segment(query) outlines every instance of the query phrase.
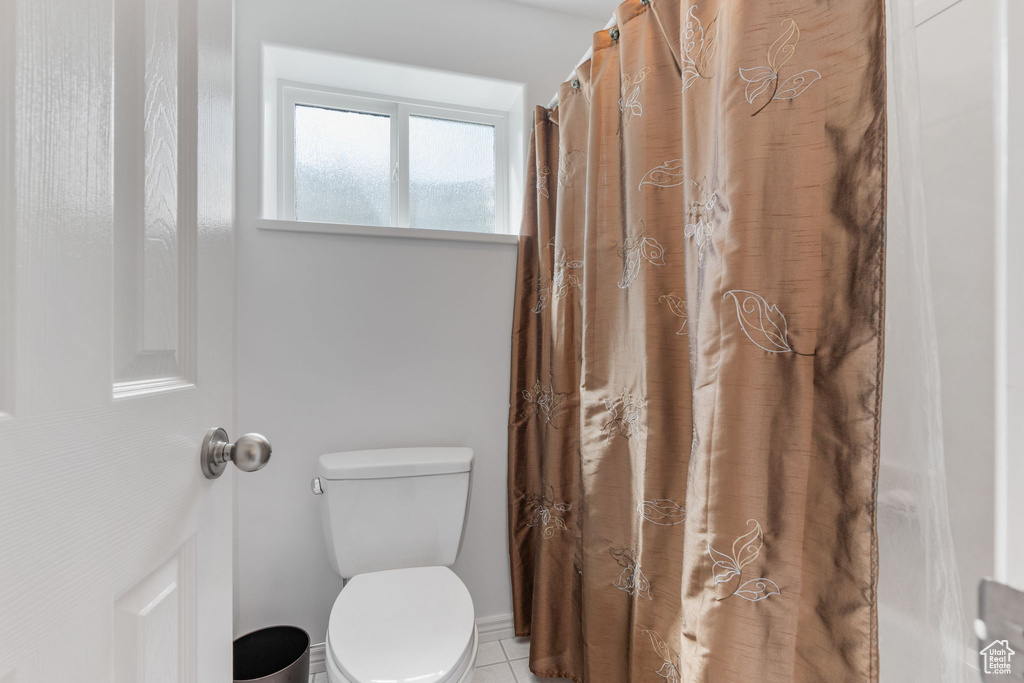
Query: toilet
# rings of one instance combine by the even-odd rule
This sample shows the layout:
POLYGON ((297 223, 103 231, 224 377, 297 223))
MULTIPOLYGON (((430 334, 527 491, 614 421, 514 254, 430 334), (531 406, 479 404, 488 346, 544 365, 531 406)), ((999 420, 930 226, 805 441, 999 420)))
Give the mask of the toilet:
POLYGON ((403 448, 332 453, 320 456, 314 492, 322 492, 321 513, 329 559, 334 570, 347 581, 332 607, 327 631, 325 659, 329 683, 471 683, 478 643, 473 604, 465 584, 449 569, 459 554, 466 517, 473 453, 470 448, 403 448))

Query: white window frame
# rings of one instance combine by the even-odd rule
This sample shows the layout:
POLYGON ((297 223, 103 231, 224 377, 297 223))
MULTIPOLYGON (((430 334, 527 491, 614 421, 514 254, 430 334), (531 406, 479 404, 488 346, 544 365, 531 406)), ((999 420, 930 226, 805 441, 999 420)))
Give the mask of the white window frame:
MULTIPOLYGON (((494 234, 510 234, 508 165, 509 161, 508 112, 473 108, 344 90, 287 81, 278 81, 278 166, 277 170, 279 219, 295 221, 294 184, 294 115, 297 104, 362 113, 387 115, 391 117, 391 226, 357 226, 346 224, 333 224, 368 230, 390 227, 410 228, 409 219, 409 116, 421 116, 494 126, 495 140, 495 217, 494 234)), ((478 234, 493 234, 484 231, 453 231, 478 234)))

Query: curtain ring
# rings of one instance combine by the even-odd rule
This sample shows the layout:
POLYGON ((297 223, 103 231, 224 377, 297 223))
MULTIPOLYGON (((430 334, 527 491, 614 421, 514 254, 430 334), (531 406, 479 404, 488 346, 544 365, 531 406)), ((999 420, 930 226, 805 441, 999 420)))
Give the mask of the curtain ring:
POLYGON ((572 88, 577 89, 581 88, 580 87, 580 83, 579 79, 576 78, 572 79, 570 85, 571 83, 572 88))
POLYGON ((610 38, 613 40, 618 40, 620 35, 619 29, 616 26, 609 31, 610 38))

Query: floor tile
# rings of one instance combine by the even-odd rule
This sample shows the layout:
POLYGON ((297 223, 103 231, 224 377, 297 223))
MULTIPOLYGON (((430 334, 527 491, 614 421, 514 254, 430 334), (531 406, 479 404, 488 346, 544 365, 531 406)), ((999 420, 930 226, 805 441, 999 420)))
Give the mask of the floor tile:
POLYGON ((482 643, 478 646, 476 664, 477 667, 485 666, 506 661, 506 656, 498 640, 490 642, 482 643))
POLYGON ((473 683, 517 683, 508 663, 503 661, 503 663, 486 666, 478 667, 474 670, 473 683))
POLYGON ((515 638, 505 639, 500 641, 508 659, 513 660, 525 658, 529 656, 529 638, 515 638))

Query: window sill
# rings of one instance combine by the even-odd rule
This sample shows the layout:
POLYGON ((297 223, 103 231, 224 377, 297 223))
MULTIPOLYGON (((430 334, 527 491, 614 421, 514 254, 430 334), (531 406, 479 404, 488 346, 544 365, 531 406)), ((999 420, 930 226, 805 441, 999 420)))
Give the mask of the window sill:
POLYGON ((268 219, 256 219, 256 228, 260 230, 382 237, 410 239, 505 244, 518 244, 519 236, 515 234, 479 233, 471 232, 394 227, 374 226, 268 219))

